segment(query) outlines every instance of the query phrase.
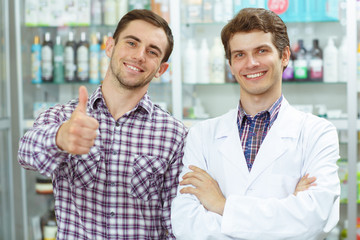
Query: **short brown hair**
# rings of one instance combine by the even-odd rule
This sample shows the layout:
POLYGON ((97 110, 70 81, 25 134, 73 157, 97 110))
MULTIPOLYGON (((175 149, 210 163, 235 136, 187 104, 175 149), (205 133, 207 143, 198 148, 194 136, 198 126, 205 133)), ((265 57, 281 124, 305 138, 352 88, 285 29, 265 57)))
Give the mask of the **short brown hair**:
POLYGON ((272 41, 275 46, 279 52, 280 59, 282 56, 283 51, 288 45, 290 48, 290 43, 289 38, 287 32, 287 28, 285 24, 279 16, 272 11, 261 8, 244 8, 222 29, 221 36, 225 51, 226 57, 231 63, 231 50, 229 44, 231 37, 235 34, 239 32, 249 32, 255 30, 260 30, 266 33, 272 33, 272 41))
POLYGON ((117 43, 120 33, 126 28, 131 21, 138 20, 142 20, 147 22, 155 26, 163 29, 167 37, 168 43, 167 50, 166 48, 165 54, 162 60, 162 62, 167 62, 172 52, 174 43, 172 32, 167 22, 163 18, 149 10, 143 9, 136 9, 129 12, 125 15, 122 18, 119 22, 115 31, 113 35, 114 41, 115 39, 115 44, 117 43))

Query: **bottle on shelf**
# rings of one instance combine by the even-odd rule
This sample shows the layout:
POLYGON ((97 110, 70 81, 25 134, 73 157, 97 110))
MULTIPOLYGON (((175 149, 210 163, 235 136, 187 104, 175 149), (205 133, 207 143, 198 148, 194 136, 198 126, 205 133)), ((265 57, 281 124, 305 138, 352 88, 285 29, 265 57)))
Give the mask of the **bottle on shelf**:
POLYGON ((42 77, 42 81, 45 82, 52 82, 53 80, 53 42, 51 41, 51 37, 50 32, 46 32, 44 41, 42 45, 41 52, 41 59, 42 63, 41 65, 42 77))
POLYGON ((338 51, 338 81, 343 82, 347 82, 348 80, 348 54, 347 37, 345 36, 342 40, 341 44, 338 51))
POLYGON ((325 48, 324 49, 324 82, 337 82, 338 80, 338 59, 337 61, 338 55, 338 51, 336 47, 333 38, 335 37, 329 37, 328 42, 325 48))
POLYGON ((76 55, 76 44, 74 40, 74 36, 73 32, 69 32, 68 40, 66 43, 64 53, 64 66, 65 74, 64 72, 65 78, 65 80, 68 82, 75 82, 76 80, 76 61, 75 63, 76 55))
POLYGON ((86 34, 87 33, 83 32, 81 34, 80 41, 78 44, 76 52, 77 72, 77 80, 83 82, 88 82, 89 80, 89 43, 86 38, 86 34))
POLYGON ((210 51, 210 71, 211 69, 210 76, 210 82, 213 83, 224 83, 225 81, 225 55, 223 47, 221 41, 220 37, 215 37, 213 45, 210 51))
POLYGON ((310 74, 310 80, 313 81, 322 81, 323 79, 323 60, 322 51, 320 47, 319 46, 319 41, 318 39, 314 39, 313 42, 313 46, 310 52, 309 68, 310 74))
POLYGON ((117 0, 117 19, 120 20, 128 11, 128 0, 117 0))
POLYGON ((202 22, 206 22, 205 23, 209 22, 209 23, 213 22, 213 0, 203 0, 202 3, 202 22))
POLYGON ((99 0, 92 0, 91 10, 92 18, 92 24, 95 25, 101 25, 102 23, 102 2, 99 0))
POLYGON ((42 83, 41 68, 41 47, 40 40, 39 36, 36 35, 34 38, 34 41, 31 47, 31 70, 32 82, 33 84, 37 84, 42 83))
POLYGON ((289 61, 287 66, 283 72, 282 77, 283 81, 290 81, 294 80, 294 53, 291 49, 290 52, 290 56, 289 61))
POLYGON ((89 50, 90 52, 90 62, 89 67, 90 65, 90 70, 89 79, 90 83, 95 84, 100 84, 100 68, 99 70, 100 64, 100 44, 98 43, 98 39, 96 35, 94 33, 91 37, 91 42, 89 50))
POLYGON ((109 57, 106 54, 106 44, 108 37, 107 35, 104 35, 103 38, 100 48, 100 77, 101 83, 104 79, 106 74, 110 61, 109 57))
POLYGON ((307 52, 304 46, 303 40, 299 38, 298 43, 298 48, 296 52, 296 57, 294 61, 294 78, 295 80, 304 81, 308 79, 308 69, 307 56, 307 52))
POLYGON ((54 82, 59 84, 64 83, 64 50, 63 46, 61 42, 61 37, 57 35, 56 40, 54 47, 54 82))
POLYGON ((43 238, 45 240, 56 240, 57 230, 57 224, 56 220, 54 203, 54 199, 53 198, 49 200, 49 204, 48 208, 41 218, 41 223, 43 238))
POLYGON ((224 20, 224 5, 223 0, 214 0, 213 3, 214 4, 213 11, 213 16, 214 22, 223 22, 224 20))
POLYGON ((198 74, 197 81, 200 83, 210 83, 210 74, 209 57, 210 53, 206 38, 202 38, 200 49, 197 55, 198 70, 198 74))
POLYGON ((197 74, 198 67, 197 66, 197 51, 195 45, 194 39, 190 38, 187 43, 184 56, 183 57, 183 65, 182 63, 184 75, 183 76, 183 82, 186 83, 196 83, 198 75, 197 74))
POLYGON ((104 24, 109 26, 113 26, 117 24, 116 4, 115 0, 105 0, 104 5, 104 24))

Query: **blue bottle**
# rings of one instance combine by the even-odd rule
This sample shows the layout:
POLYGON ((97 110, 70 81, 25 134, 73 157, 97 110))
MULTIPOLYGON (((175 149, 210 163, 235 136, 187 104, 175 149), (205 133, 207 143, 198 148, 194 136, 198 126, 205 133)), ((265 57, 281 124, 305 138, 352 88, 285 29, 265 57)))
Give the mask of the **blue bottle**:
POLYGON ((41 68, 41 47, 39 35, 34 37, 34 42, 31 47, 31 75, 32 83, 34 84, 38 84, 42 83, 41 68))

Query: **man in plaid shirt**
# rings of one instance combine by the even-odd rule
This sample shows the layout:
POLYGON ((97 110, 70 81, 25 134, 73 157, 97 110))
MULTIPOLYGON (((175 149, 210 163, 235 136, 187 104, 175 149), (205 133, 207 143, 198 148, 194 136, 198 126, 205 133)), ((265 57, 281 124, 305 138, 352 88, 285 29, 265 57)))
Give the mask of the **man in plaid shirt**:
POLYGON ((133 10, 124 16, 120 21, 113 36, 108 39, 106 46, 106 54, 111 58, 109 67, 103 83, 89 97, 85 87, 79 87, 79 98, 64 105, 58 105, 42 113, 37 119, 33 127, 20 139, 19 162, 24 168, 38 171, 42 174, 52 177, 55 201, 55 209, 58 228, 57 239, 173 239, 170 220, 170 204, 176 193, 184 143, 187 131, 184 125, 151 101, 147 93, 149 84, 154 77, 160 77, 167 69, 169 65, 167 61, 173 49, 173 37, 170 29, 165 20, 148 10, 133 10))

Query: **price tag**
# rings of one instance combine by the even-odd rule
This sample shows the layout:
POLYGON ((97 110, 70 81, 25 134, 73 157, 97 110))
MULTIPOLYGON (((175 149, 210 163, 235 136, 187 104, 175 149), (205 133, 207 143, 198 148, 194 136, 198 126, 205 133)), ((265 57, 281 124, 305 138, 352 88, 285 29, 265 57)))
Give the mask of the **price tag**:
POLYGON ((289 4, 289 0, 269 0, 268 2, 268 6, 269 10, 270 10, 276 13, 277 14, 281 14, 287 11, 289 4))

